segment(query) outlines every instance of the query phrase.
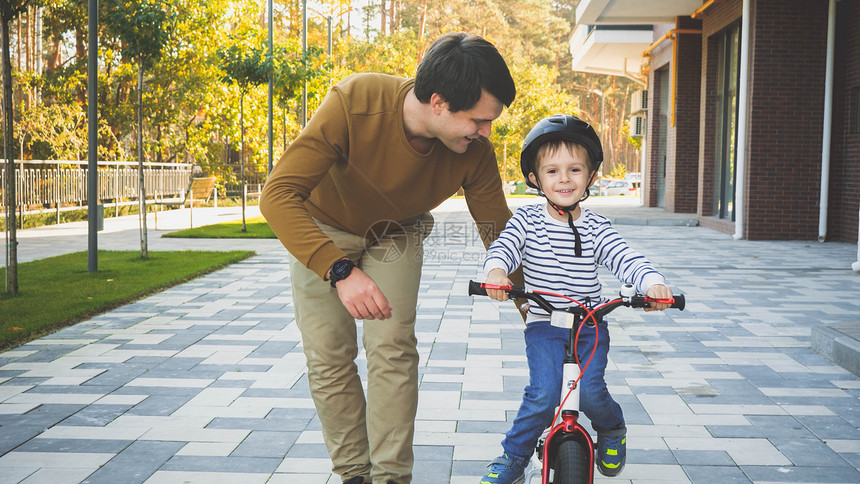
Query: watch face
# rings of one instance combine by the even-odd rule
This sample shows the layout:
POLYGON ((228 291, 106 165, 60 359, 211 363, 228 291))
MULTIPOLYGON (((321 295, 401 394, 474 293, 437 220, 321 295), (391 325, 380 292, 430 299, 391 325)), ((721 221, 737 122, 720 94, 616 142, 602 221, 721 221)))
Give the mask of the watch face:
POLYGON ((351 264, 345 261, 340 261, 334 266, 333 270, 338 278, 341 279, 347 276, 351 270, 351 264))
POLYGON ((337 261, 332 265, 331 270, 331 276, 330 278, 333 284, 334 283, 348 277, 351 272, 354 265, 350 260, 345 259, 337 261))

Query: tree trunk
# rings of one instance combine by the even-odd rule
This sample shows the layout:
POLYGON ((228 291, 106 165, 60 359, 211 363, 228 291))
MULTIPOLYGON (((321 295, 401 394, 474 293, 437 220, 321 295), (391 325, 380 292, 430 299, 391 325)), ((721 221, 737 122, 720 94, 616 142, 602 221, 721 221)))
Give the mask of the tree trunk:
MULTIPOLYGON (((35 8, 31 6, 26 10, 27 24, 27 62, 28 72, 32 73, 36 73, 36 56, 35 52, 36 36, 36 28, 35 21, 36 15, 35 8)), ((30 110, 34 102, 35 89, 32 83, 27 90, 27 94, 25 98, 25 109, 30 110)))
POLYGON ((19 73, 22 69, 21 60, 22 62, 21 42, 22 30, 21 19, 19 15, 15 22, 17 34, 16 45, 16 49, 17 53, 16 58, 16 68, 19 73))
POLYGON ((301 21, 296 21, 293 19, 301 19, 301 15, 300 0, 292 0, 287 5, 287 18, 290 19, 288 33, 289 31, 289 36, 294 38, 301 35, 301 21))
POLYGON ((35 41, 35 27, 34 23, 35 15, 33 7, 28 7, 23 16, 26 20, 25 48, 26 50, 26 64, 28 72, 33 72, 35 69, 35 51, 34 47, 35 41))
POLYGON ((162 134, 161 124, 156 125, 156 148, 157 146, 156 155, 156 163, 163 163, 163 154, 161 150, 161 146, 162 134))
POLYGON ((25 61, 26 69, 29 73, 33 71, 33 29, 33 24, 32 7, 28 7, 22 15, 22 17, 25 21, 26 32, 24 35, 25 61))
MULTIPOLYGON (((22 62, 23 58, 22 47, 22 30, 23 28, 22 23, 23 21, 21 16, 19 15, 15 22, 16 26, 16 72, 22 72, 23 68, 22 62)), ((17 83, 14 89, 14 98, 19 104, 19 110, 20 108, 20 104, 23 98, 21 84, 17 83)))
MULTIPOLYGON (((86 39, 86 35, 82 28, 78 26, 75 31, 75 53, 77 62, 82 62, 87 56, 86 39)), ((81 106, 86 106, 87 102, 87 94, 84 88, 87 85, 83 84, 77 86, 77 97, 78 101, 81 106)))
POLYGON ((245 177, 244 155, 245 151, 244 140, 244 119, 243 112, 244 108, 243 104, 244 96, 244 90, 240 96, 240 144, 241 148, 240 159, 240 170, 242 209, 242 226, 241 231, 246 233, 246 221, 245 216, 246 200, 245 177))
POLYGON ((503 184, 507 185, 507 136, 505 136, 504 141, 503 149, 502 166, 502 178, 503 184))
POLYGON ((51 37, 49 41, 49 44, 47 56, 47 63, 46 67, 48 71, 53 72, 62 64, 62 59, 60 47, 61 45, 61 38, 51 37))
POLYGON ((2 69, 4 129, 4 155, 6 159, 6 218, 5 222, 7 237, 6 262, 6 292, 12 295, 18 295, 18 279, 16 218, 17 206, 14 159, 13 120, 12 85, 9 22, 4 19, 0 21, 0 37, 2 37, 2 69))
POLYGON ((137 149, 138 153, 139 185, 139 191, 138 195, 139 205, 139 218, 140 236, 141 258, 148 259, 148 246, 146 216, 146 195, 143 162, 144 153, 143 146, 143 127, 142 104, 143 78, 143 67, 142 62, 138 62, 138 107, 137 111, 138 131, 137 149))
POLYGON ((380 6, 380 36, 386 36, 386 23, 387 25, 386 19, 387 15, 386 14, 385 0, 382 0, 380 6))
POLYGON ((418 39, 418 57, 417 61, 420 63, 421 58, 423 55, 423 39, 426 21, 427 4, 427 0, 422 0, 422 6, 420 20, 419 24, 418 39))
MULTIPOLYGON (((44 72, 44 60, 42 54, 44 46, 43 27, 43 9, 40 7, 34 7, 34 41, 35 71, 38 76, 41 76, 44 72)), ((41 92, 34 86, 33 88, 34 104, 40 104, 42 100, 41 97, 41 92)))

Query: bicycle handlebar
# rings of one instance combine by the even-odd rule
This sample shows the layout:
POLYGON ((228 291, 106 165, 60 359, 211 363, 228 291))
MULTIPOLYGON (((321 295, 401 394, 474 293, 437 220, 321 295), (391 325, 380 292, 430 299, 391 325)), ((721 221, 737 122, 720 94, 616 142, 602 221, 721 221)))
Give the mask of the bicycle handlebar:
MULTIPOLYGON (((513 299, 524 298, 534 302, 550 314, 560 311, 583 315, 587 312, 579 307, 573 307, 562 310, 553 306, 542 296, 535 292, 527 291, 525 287, 516 285, 504 286, 482 283, 469 280, 468 295, 487 295, 487 288, 504 290, 513 299)), ((625 306, 635 308, 642 308, 649 307, 651 302, 667 303, 672 308, 684 310, 685 306, 685 295, 675 295, 670 299, 655 299, 640 294, 636 294, 631 285, 624 285, 618 299, 609 302, 601 309, 595 310, 595 316, 600 317, 610 312, 619 306, 625 306)))

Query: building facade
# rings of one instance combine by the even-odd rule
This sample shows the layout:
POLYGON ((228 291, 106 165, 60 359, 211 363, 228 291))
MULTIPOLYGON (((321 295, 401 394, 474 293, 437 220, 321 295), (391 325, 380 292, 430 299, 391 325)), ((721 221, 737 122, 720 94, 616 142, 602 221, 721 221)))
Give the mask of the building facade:
MULTIPOLYGON (((631 1, 626 15, 622 15, 624 1, 583 0, 577 10, 578 22, 652 26, 652 43, 644 50, 631 42, 625 65, 630 65, 637 54, 642 59, 638 79, 646 81, 648 102, 643 160, 643 204, 672 212, 697 213, 701 225, 750 240, 820 240, 857 243, 860 210, 860 0, 787 0, 631 1)), ((575 71, 582 48, 571 41, 575 71)))

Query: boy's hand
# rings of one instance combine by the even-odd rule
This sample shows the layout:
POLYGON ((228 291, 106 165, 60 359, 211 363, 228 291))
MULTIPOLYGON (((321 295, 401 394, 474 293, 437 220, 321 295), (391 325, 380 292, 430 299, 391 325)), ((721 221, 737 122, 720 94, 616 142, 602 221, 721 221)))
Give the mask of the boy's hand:
MULTIPOLYGON (((658 284, 648 288, 646 295, 649 297, 657 299, 668 299, 673 297, 672 291, 666 285, 658 284)), ((644 311, 664 310, 670 307, 670 304, 662 303, 650 302, 650 308, 645 308, 644 311)))
MULTIPOLYGON (((504 285, 511 285, 512 283, 508 278, 504 270, 497 268, 490 271, 486 281, 487 284, 504 285)), ((487 289, 487 295, 494 300, 505 301, 509 299, 508 294, 502 290, 487 289)))

